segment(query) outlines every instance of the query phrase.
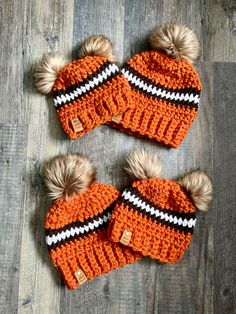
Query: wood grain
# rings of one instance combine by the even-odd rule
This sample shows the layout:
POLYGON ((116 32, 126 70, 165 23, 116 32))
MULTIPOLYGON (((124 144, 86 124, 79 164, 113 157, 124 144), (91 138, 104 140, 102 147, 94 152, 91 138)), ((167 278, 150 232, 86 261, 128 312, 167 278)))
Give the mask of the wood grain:
POLYGON ((16 1, 1 1, 0 10, 0 40, 1 44, 0 65, 0 91, 1 99, 0 106, 1 112, 0 119, 0 123, 21 123, 24 110, 22 94, 23 86, 23 66, 22 57, 24 49, 22 44, 23 32, 23 27, 22 22, 24 19, 22 1, 16 1))
POLYGON ((208 1, 202 0, 201 3, 202 14, 201 12, 202 20, 202 43, 204 60, 209 61, 221 61, 235 62, 236 58, 236 19, 235 15, 236 9, 236 0, 206 0, 208 1))
POLYGON ((228 63, 216 63, 214 66, 214 108, 216 108, 214 115, 214 167, 215 189, 215 201, 214 205, 216 219, 214 221, 214 272, 213 280, 215 292, 214 299, 215 310, 219 313, 235 313, 236 309, 236 302, 235 298, 236 292, 236 265, 235 261, 236 255, 235 247, 236 239, 236 218, 234 210, 236 202, 235 184, 236 176, 235 159, 236 161, 236 146, 233 144, 236 142, 235 101, 236 97, 235 80, 236 64, 228 63))
POLYGON ((20 261, 21 241, 23 214, 22 209, 24 197, 25 167, 25 161, 27 138, 27 126, 22 125, 0 124, 0 138, 1 142, 0 147, 0 171, 1 175, 0 182, 0 219, 1 223, 0 236, 0 264, 1 274, 0 297, 0 313, 16 313, 18 305, 18 296, 20 269, 20 261))
POLYGON ((74 5, 73 1, 26 1, 24 4, 24 18, 23 25, 24 35, 22 39, 24 47, 24 56, 23 60, 24 72, 24 89, 19 92, 24 92, 23 102, 26 109, 25 111, 24 120, 28 125, 28 130, 27 155, 22 158, 26 163, 24 193, 24 197, 22 207, 22 217, 21 221, 22 233, 20 263, 20 274, 18 304, 18 313, 58 313, 60 310, 60 299, 61 279, 57 272, 53 270, 51 263, 48 258, 45 244, 44 229, 44 222, 46 211, 49 205, 41 184, 39 174, 39 170, 42 162, 58 153, 66 139, 56 119, 55 110, 51 99, 37 93, 33 86, 33 76, 34 64, 42 57, 43 53, 51 52, 60 53, 64 56, 70 59, 72 48, 73 22, 73 9, 74 5))
POLYGON ((0 92, 1 96, 0 135, 0 213, 1 229, 0 252, 1 279, 0 296, 0 313, 43 313, 47 314, 70 313, 113 314, 152 313, 203 313, 226 314, 236 313, 235 220, 234 209, 236 205, 235 192, 236 175, 234 166, 236 159, 235 142, 235 90, 236 80, 235 1, 211 0, 192 1, 164 0, 98 0, 84 1, 80 0, 58 1, 54 0, 12 1, 3 0, 1 4, 0 15, 0 36, 2 52, 0 56, 0 92), (130 181, 122 170, 125 157, 130 150, 138 147, 146 148, 159 154, 164 164, 163 177, 174 178, 193 168, 203 168, 212 177, 215 187, 215 198, 208 213, 198 215, 198 220, 192 243, 181 262, 173 265, 161 265, 147 258, 89 282, 74 291, 67 291, 57 271, 53 268, 46 251, 43 226, 46 212, 50 204, 47 200, 39 174, 40 167, 45 160, 59 153, 80 151, 91 158, 98 170, 98 180, 123 188, 130 181), (202 55, 197 66, 203 83, 203 91, 198 117, 180 148, 170 149, 144 139, 137 139, 103 125, 76 141, 70 141, 63 132, 57 120, 51 99, 38 94, 34 89, 32 77, 35 63, 46 52, 59 52, 69 60, 78 56, 79 45, 88 35, 103 34, 111 38, 120 63, 134 54, 147 48, 146 36, 152 27, 170 21, 186 23, 197 32, 202 48, 202 55))

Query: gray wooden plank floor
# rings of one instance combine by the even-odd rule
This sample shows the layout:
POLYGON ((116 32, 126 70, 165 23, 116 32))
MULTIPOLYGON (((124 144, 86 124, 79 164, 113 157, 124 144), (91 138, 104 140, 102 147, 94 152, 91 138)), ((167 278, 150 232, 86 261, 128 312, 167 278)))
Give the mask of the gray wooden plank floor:
POLYGON ((227 314, 236 313, 236 195, 235 191, 236 175, 236 104, 236 2, 228 0, 195 0, 191 1, 165 0, 92 0, 88 1, 76 0, 35 0, 29 1, 1 0, 0 39, 1 44, 0 65, 0 93, 1 97, 0 134, 0 226, 0 313, 8 314, 17 313, 115 313, 165 313, 202 313, 227 314), (88 154, 97 167, 99 180, 122 187, 129 181, 122 171, 124 157, 133 147, 146 147, 159 154, 165 164, 163 174, 170 179, 192 168, 201 168, 206 170, 212 178, 215 186, 215 197, 208 214, 199 214, 198 223, 191 246, 180 263, 172 265, 160 265, 147 258, 89 282, 75 291, 66 290, 57 271, 53 268, 47 255, 43 226, 46 212, 50 204, 43 190, 38 172, 42 162, 58 153, 79 151, 88 154), (36 92, 33 87, 32 75, 35 62, 46 52, 59 52, 70 60, 72 55, 76 58, 79 44, 90 34, 104 34, 113 40, 120 62, 146 48, 145 37, 152 27, 171 20, 187 24, 197 32, 202 46, 202 54, 198 66, 203 85, 203 93, 198 117, 181 147, 177 149, 169 149, 143 139, 136 139, 105 126, 100 127, 74 142, 67 139, 56 118, 51 99, 47 99, 36 92))

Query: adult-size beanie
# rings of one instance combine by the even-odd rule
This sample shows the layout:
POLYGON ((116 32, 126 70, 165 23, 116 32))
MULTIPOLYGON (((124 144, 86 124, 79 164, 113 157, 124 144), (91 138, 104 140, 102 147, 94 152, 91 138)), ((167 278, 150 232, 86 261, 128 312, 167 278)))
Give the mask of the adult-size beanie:
POLYGON ((202 88, 199 76, 193 65, 199 54, 199 44, 195 33, 187 27, 183 25, 171 24, 165 24, 164 26, 155 28, 149 35, 149 41, 152 49, 135 55, 124 66, 122 70, 132 89, 130 108, 113 118, 109 124, 131 135, 148 138, 171 147, 178 147, 183 141, 193 122, 197 115, 201 90, 202 88))

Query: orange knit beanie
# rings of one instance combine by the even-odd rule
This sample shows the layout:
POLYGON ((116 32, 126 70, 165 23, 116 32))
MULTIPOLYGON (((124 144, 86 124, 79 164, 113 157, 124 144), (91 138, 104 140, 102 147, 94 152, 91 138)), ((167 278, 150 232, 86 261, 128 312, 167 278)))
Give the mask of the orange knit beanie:
POLYGON ((114 57, 112 53, 112 46, 110 41, 103 36, 91 36, 83 44, 80 51, 81 59, 75 61, 67 65, 60 57, 50 55, 44 56, 41 62, 36 66, 35 75, 35 87, 42 93, 47 94, 51 93, 54 99, 54 103, 58 117, 65 131, 71 139, 75 139, 83 135, 101 124, 106 122, 119 113, 125 111, 129 103, 130 87, 124 76, 117 66, 114 62, 114 57))
POLYGON ((126 170, 135 179, 131 186, 124 190, 116 205, 111 218, 109 229, 110 240, 117 242, 129 247, 145 256, 149 256, 162 262, 171 263, 178 261, 183 255, 191 241, 193 231, 196 221, 196 209, 203 210, 207 210, 208 204, 212 198, 213 188, 210 180, 204 172, 200 171, 194 171, 187 174, 180 179, 175 181, 159 178, 161 167, 159 158, 144 151, 133 152, 128 159, 128 166, 126 170))
POLYGON ((49 196, 56 201, 49 210, 46 217, 45 225, 46 241, 49 254, 54 265, 60 272, 68 288, 73 289, 87 281, 119 267, 136 261, 141 257, 139 253, 135 253, 133 250, 118 243, 113 243, 108 240, 107 231, 108 224, 115 202, 120 194, 114 187, 101 183, 94 182, 95 174, 95 170, 87 159, 77 154, 54 157, 44 168, 43 174, 47 188, 49 189, 49 196))
POLYGON ((164 26, 154 29, 150 34, 149 39, 152 50, 143 52, 132 57, 124 66, 122 70, 132 89, 132 99, 130 103, 131 108, 113 118, 109 124, 132 135, 147 137, 169 146, 174 147, 178 147, 185 137, 197 114, 199 99, 200 99, 201 83, 198 75, 192 64, 197 58, 199 53, 199 44, 195 33, 184 25, 166 24, 164 26))

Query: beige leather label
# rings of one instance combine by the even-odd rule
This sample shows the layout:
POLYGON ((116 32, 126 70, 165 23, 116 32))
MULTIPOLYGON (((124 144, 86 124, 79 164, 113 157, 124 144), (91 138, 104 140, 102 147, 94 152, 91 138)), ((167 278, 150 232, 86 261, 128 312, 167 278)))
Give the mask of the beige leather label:
POLYGON ((112 117, 112 121, 118 124, 119 124, 119 123, 121 120, 123 113, 121 113, 117 115, 112 117))
POLYGON ((133 233, 128 230, 126 228, 125 231, 124 231, 120 240, 120 244, 121 243, 126 246, 128 245, 131 239, 132 234, 133 233))
POLYGON ((87 280, 87 278, 85 274, 82 270, 83 269, 77 269, 75 273, 75 276, 77 280, 80 285, 86 282, 87 280))
POLYGON ((72 125, 75 132, 79 132, 84 130, 84 129, 81 122, 78 118, 73 118, 75 119, 71 120, 72 125))

